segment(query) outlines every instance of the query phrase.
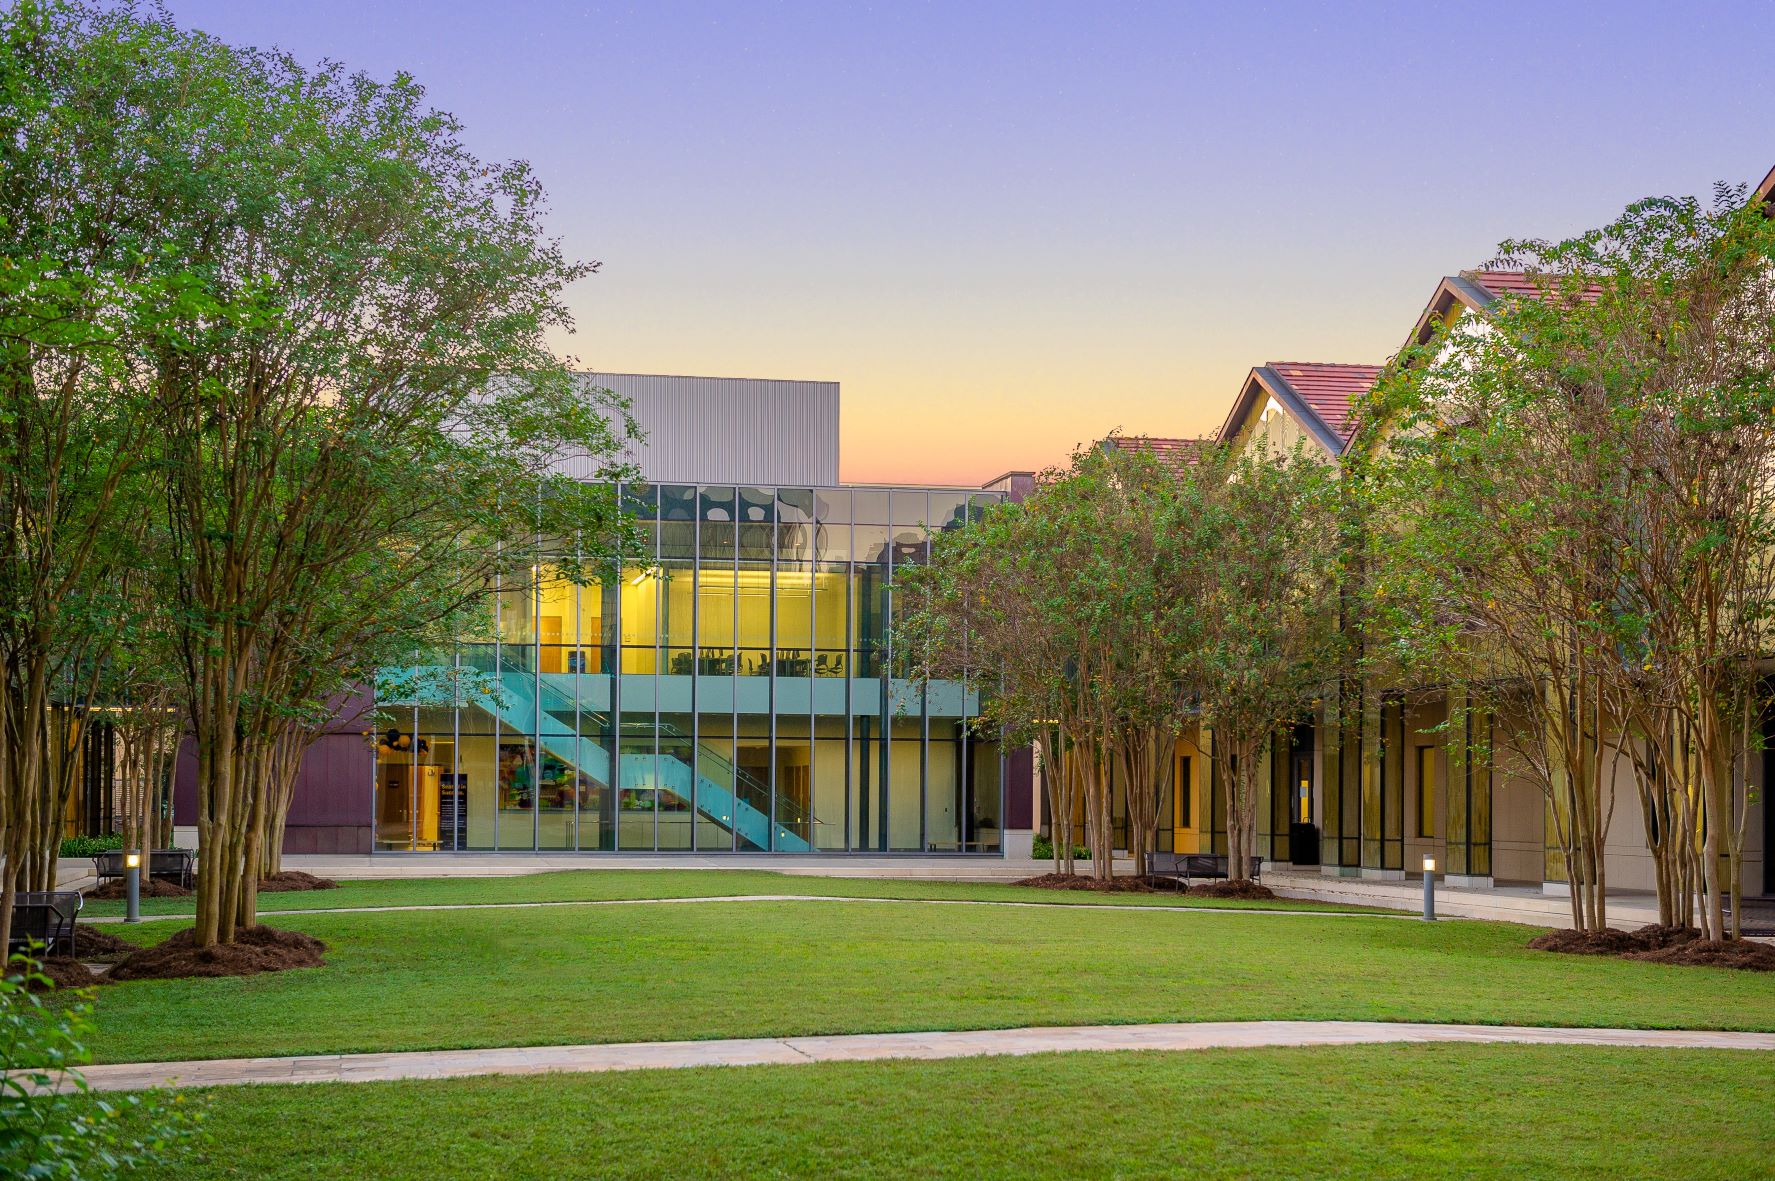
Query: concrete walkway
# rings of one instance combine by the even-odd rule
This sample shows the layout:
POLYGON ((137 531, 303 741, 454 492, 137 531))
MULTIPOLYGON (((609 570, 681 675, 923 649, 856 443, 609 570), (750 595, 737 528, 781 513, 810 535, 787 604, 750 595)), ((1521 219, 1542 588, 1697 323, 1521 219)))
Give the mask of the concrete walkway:
MULTIPOLYGON (((1194 906, 974 899, 930 899, 845 895, 756 894, 650 898, 521 901, 486 903, 449 903, 273 910, 260 910, 260 918, 296 915, 519 909, 574 907, 764 902, 806 902, 999 907, 1152 912, 1197 914, 1268 915, 1295 917, 1373 918, 1421 920, 1420 916, 1369 909, 1335 910, 1292 910, 1252 907, 1194 906)), ((192 921, 191 913, 141 915, 140 922, 192 921)), ((121 915, 85 918, 87 924, 125 923, 121 915)))
POLYGON ((790 875, 890 879, 969 881, 1012 881, 1052 870, 1052 862, 990 855, 916 855, 721 853, 555 853, 522 851, 507 853, 424 852, 354 855, 284 854, 283 868, 297 869, 337 880, 359 880, 420 877, 492 877, 523 876, 567 870, 762 870, 790 875))
POLYGON ((135 1090, 159 1086, 218 1086, 267 1083, 360 1082, 557 1072, 578 1073, 711 1066, 794 1064, 819 1061, 923 1060, 1076 1051, 1154 1051, 1390 1043, 1532 1044, 1775 1051, 1775 1033, 1681 1031, 1361 1022, 1254 1021, 1250 1022, 1176 1023, 630 1043, 205 1060, 91 1066, 82 1071, 94 1090, 135 1090))
MULTIPOLYGON (((1280 896, 1360 906, 1416 910, 1421 906, 1422 880, 1417 874, 1408 880, 1380 880, 1336 876, 1266 862, 1261 880, 1280 896)), ((1571 927, 1569 898, 1545 893, 1533 886, 1495 886, 1487 888, 1461 888, 1438 881, 1436 888, 1437 913, 1449 917, 1464 917, 1556 928, 1571 927)), ((1656 899, 1647 894, 1611 891, 1607 900, 1609 925, 1629 929, 1658 922, 1656 899)))

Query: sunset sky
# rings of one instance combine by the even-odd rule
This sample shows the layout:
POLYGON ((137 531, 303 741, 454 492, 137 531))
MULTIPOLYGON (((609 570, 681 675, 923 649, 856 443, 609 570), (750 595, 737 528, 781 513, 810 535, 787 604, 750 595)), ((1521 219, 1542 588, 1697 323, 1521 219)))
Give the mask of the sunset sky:
POLYGON ((478 154, 532 160, 552 197, 552 225, 571 253, 605 263, 570 293, 578 330, 558 344, 590 369, 841 381, 844 479, 975 484, 1007 470, 1041 468, 1113 428, 1154 435, 1196 435, 1218 427, 1250 366, 1272 360, 1378 362, 1399 346, 1441 275, 1483 263, 1504 236, 1558 236, 1603 222, 1633 198, 1760 179, 1775 161, 1775 10, 1766 4, 1312 4, 577 4, 460 2, 170 0, 180 21, 237 42, 281 46, 310 61, 328 56, 380 76, 410 70, 464 123, 478 154))

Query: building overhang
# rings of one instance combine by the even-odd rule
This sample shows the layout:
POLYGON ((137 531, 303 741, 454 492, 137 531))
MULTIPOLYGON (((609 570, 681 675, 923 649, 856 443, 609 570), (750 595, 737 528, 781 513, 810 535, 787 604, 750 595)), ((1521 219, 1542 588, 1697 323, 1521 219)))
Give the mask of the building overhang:
POLYGON ((1306 403, 1286 380, 1272 366, 1264 365, 1251 370, 1231 411, 1217 437, 1224 441, 1234 439, 1256 410, 1260 400, 1274 400, 1334 457, 1344 448, 1344 440, 1306 403))

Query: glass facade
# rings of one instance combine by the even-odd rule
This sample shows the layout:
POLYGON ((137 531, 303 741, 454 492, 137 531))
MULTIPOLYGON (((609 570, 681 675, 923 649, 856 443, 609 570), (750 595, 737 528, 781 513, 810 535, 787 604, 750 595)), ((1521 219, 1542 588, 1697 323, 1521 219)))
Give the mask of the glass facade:
POLYGON ((490 595, 486 631, 385 676, 374 795, 378 850, 866 852, 999 852, 1003 774, 1000 746, 968 725, 979 709, 977 687, 940 681, 920 690, 903 676, 910 662, 890 648, 893 570, 926 559, 931 531, 961 528, 1000 493, 906 488, 767 488, 625 485, 623 497, 640 522, 645 545, 589 586, 555 576, 566 548, 539 543, 529 565, 535 576, 490 595))

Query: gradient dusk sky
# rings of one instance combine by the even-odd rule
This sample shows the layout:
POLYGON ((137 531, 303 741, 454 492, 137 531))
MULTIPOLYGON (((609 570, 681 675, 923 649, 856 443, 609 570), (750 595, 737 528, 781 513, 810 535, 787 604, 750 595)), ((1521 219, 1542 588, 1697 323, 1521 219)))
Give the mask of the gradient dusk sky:
POLYGON ((1775 162, 1775 6, 1766 3, 1200 4, 576 4, 358 0, 168 0, 179 21, 234 41, 335 59, 382 77, 406 68, 463 121, 478 154, 532 160, 552 197, 552 226, 575 256, 602 259, 605 268, 570 291, 578 331, 558 344, 588 367, 619 371, 840 380, 844 479, 977 484, 1006 470, 1042 468, 1106 432, 1194 436, 1219 426, 1250 366, 1273 360, 1379 362, 1400 345, 1441 275, 1484 263, 1504 236, 1557 236, 1599 224, 1642 195, 1707 192, 1713 180, 1757 181, 1775 162))

